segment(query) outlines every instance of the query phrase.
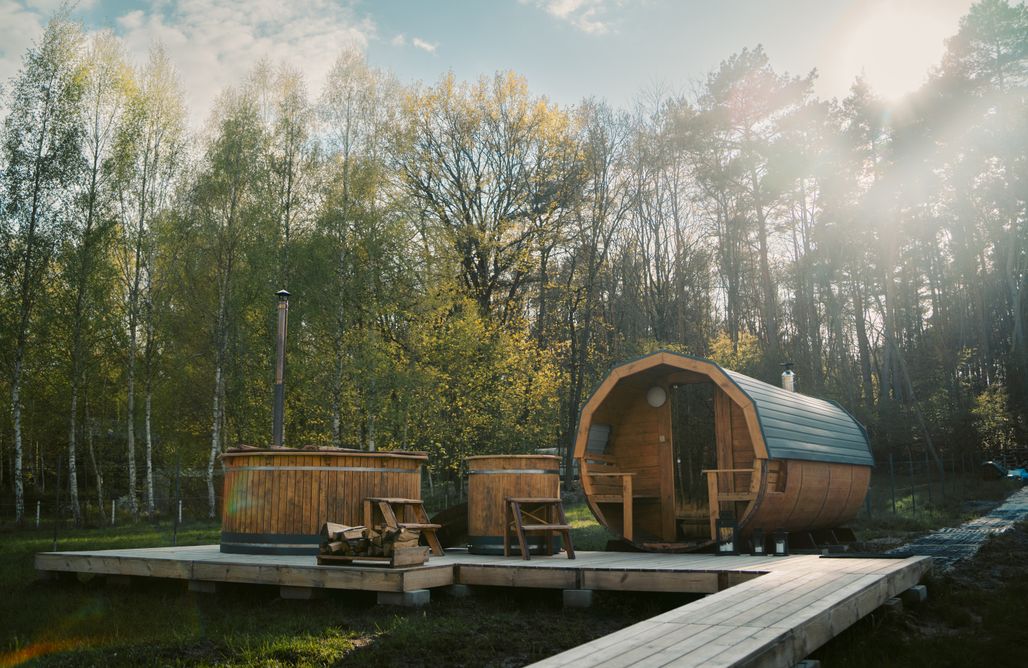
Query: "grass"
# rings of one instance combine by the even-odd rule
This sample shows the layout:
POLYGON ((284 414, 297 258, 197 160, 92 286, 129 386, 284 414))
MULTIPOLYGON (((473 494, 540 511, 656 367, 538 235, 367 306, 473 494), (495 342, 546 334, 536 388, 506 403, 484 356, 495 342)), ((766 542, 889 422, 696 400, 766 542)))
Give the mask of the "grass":
MULTIPOLYGON (((482 588, 470 599, 451 599, 436 593, 429 608, 414 610, 376 606, 374 593, 330 592, 315 601, 282 601, 276 588, 250 585, 227 586, 217 595, 191 594, 180 581, 139 579, 130 587, 105 586, 104 579, 36 582, 32 561, 34 553, 52 549, 51 530, 0 531, 0 618, 0 668, 27 663, 46 666, 204 666, 518 666, 538 660, 688 602, 691 596, 597 592, 594 606, 587 610, 563 610, 560 591, 482 588)), ((929 618, 937 629, 927 636, 918 631, 919 618, 907 617, 902 623, 872 615, 822 649, 827 665, 983 665, 979 658, 998 656, 990 665, 1017 665, 992 646, 1028 626, 1027 536, 1018 551, 1000 545, 999 554, 1026 564, 1023 570, 992 588, 934 583, 929 618), (935 661, 920 660, 919 642, 935 661)), ((1004 483, 978 483, 970 480, 959 483, 947 502, 920 516, 896 517, 879 499, 869 519, 864 513, 856 525, 861 538, 919 532, 961 522, 983 507, 967 500, 998 501, 1012 489, 1004 483)), ((59 550, 170 546, 171 526, 138 525, 61 531, 59 550)), ((596 523, 584 502, 566 508, 578 550, 602 550, 612 535, 596 523)), ((179 529, 178 545, 217 543, 219 527, 212 523, 196 523, 179 529)))
MULTIPOLYGON (((130 587, 106 586, 102 577, 79 583, 74 577, 48 582, 36 581, 32 561, 35 552, 51 550, 52 534, 44 529, 0 532, 0 620, 0 667, 29 663, 46 666, 180 666, 190 665, 249 666, 515 666, 533 662, 690 601, 689 596, 597 592, 593 609, 564 611, 559 590, 516 590, 484 588, 469 599, 451 599, 436 593, 429 608, 417 610, 377 606, 373 592, 332 592, 313 602, 280 600, 277 588, 248 585, 228 586, 216 595, 191 594, 181 581, 136 579, 130 587)), ((60 550, 104 549, 171 545, 170 528, 143 525, 61 531, 60 550)), ((595 524, 584 505, 569 508, 576 543, 584 549, 602 549, 609 535, 595 524)), ((219 527, 207 523, 185 526, 179 533, 179 545, 216 543, 219 527)))
POLYGON ((1020 486, 1017 482, 1004 480, 984 481, 976 476, 951 476, 945 484, 945 489, 935 480, 930 486, 927 477, 898 478, 896 482, 895 513, 892 504, 892 486, 887 474, 875 476, 868 494, 870 515, 865 507, 851 525, 860 541, 887 540, 898 544, 938 528, 957 526, 980 515, 999 503, 1020 486))

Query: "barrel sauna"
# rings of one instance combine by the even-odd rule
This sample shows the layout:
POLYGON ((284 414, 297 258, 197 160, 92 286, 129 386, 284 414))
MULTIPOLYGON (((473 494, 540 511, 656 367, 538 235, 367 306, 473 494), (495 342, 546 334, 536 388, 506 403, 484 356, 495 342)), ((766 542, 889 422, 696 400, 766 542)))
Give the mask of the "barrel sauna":
MULTIPOLYGON (((559 498, 559 470, 560 458, 552 455, 527 455, 491 455, 467 457, 465 461, 468 471, 468 547, 471 554, 503 554, 503 534, 505 522, 505 498, 512 497, 559 498)), ((530 554, 544 554, 548 550, 544 535, 530 535, 527 537, 530 554)), ((560 549, 560 537, 554 539, 555 549, 560 549)), ((521 553, 515 540, 511 550, 521 553)))
POLYGON ((733 518, 741 540, 755 531, 809 531, 839 527, 856 516, 867 492, 873 461, 865 428, 838 404, 792 392, 723 368, 712 361, 669 352, 659 352, 614 367, 582 408, 574 452, 587 502, 600 523, 643 549, 698 549, 713 542, 718 518, 733 518))
POLYGON ((355 525, 363 524, 363 499, 370 496, 421 499, 421 467, 427 460, 427 454, 418 452, 370 452, 335 449, 305 450, 283 449, 244 449, 227 451, 222 457, 224 469, 224 501, 222 517, 221 552, 257 554, 317 554, 320 527, 327 521, 355 525))

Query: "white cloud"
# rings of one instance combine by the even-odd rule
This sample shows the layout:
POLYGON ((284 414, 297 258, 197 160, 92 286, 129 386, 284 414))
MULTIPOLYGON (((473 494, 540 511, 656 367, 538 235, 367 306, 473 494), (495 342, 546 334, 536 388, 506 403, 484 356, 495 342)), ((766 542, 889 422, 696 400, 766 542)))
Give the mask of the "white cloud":
POLYGON ((405 35, 401 33, 396 35, 390 40, 390 44, 394 46, 401 47, 406 46, 407 42, 405 35))
POLYGON ((411 41, 412 45, 417 48, 433 54, 437 51, 438 43, 430 43, 418 37, 414 37, 411 41))
POLYGON ((42 33, 46 18, 45 14, 28 5, 10 0, 0 0, 0 86, 6 89, 11 78, 17 75, 25 52, 42 33))
POLYGON ((608 1, 604 0, 520 0, 524 4, 531 4, 546 11, 550 15, 568 23, 578 30, 590 34, 600 35, 611 31, 611 23, 606 18, 608 1))
MULTIPOLYGON (((192 124, 198 127, 208 114, 215 99, 226 87, 239 84, 260 59, 266 59, 273 64, 284 63, 303 71, 312 96, 318 93, 338 53, 347 48, 365 49, 375 32, 375 25, 370 19, 357 16, 348 4, 332 0, 307 0, 303 2, 282 2, 278 0, 153 0, 116 17, 112 26, 89 26, 93 28, 112 27, 123 40, 128 55, 135 64, 145 64, 150 48, 160 42, 178 71, 186 96, 192 124)), ((55 0, 0 0, 0 78, 4 83, 18 71, 23 53, 40 37, 55 0)), ((88 4, 88 0, 74 8, 74 13, 88 4)))
POLYGON ((266 59, 273 64, 284 63, 303 71, 311 94, 317 94, 339 52, 346 48, 364 49, 375 28, 370 20, 356 17, 349 8, 331 0, 315 0, 293 3, 274 0, 158 0, 148 10, 129 11, 117 18, 118 31, 134 61, 143 62, 152 44, 161 43, 178 70, 185 89, 194 124, 206 116, 219 93, 227 87, 238 84, 260 59, 266 59))

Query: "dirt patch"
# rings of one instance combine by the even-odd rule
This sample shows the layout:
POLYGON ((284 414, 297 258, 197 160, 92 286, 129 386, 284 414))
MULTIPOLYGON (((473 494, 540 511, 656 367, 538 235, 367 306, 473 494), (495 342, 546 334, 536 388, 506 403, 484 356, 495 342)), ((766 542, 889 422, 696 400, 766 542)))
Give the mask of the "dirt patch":
POLYGON ((1028 523, 1021 522, 1009 531, 990 538, 974 557, 957 563, 953 570, 942 576, 930 577, 927 581, 929 600, 924 604, 908 608, 898 615, 876 611, 813 654, 827 666, 1025 666, 1025 653, 1021 640, 1028 625, 1028 523))

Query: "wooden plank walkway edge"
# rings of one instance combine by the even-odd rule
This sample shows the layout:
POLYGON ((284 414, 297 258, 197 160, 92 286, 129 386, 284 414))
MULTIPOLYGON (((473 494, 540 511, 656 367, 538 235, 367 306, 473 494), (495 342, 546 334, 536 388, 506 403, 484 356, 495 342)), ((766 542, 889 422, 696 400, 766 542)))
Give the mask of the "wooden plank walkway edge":
POLYGON ((151 552, 151 549, 91 552, 38 553, 35 557, 35 567, 38 571, 83 573, 179 579, 194 581, 261 584, 282 586, 387 592, 403 592, 449 585, 454 583, 452 565, 444 563, 402 568, 316 566, 312 558, 275 556, 274 562, 262 563, 248 555, 224 555, 217 553, 217 558, 202 552, 181 552, 171 555, 133 554, 151 552))
POLYGON ((791 666, 894 596, 916 584, 931 567, 932 558, 883 559, 863 558, 841 559, 802 555, 773 558, 585 552, 572 561, 561 557, 542 557, 526 561, 516 558, 474 555, 456 549, 416 567, 388 569, 363 566, 317 566, 313 557, 223 554, 216 545, 184 547, 37 553, 34 564, 38 571, 181 579, 199 587, 216 582, 264 584, 290 588, 407 592, 456 584, 574 589, 700 593, 708 596, 581 645, 534 665, 543 667, 696 666, 791 666))
POLYGON ((537 668, 696 666, 725 666, 766 667, 792 666, 894 596, 915 585, 931 569, 931 558, 915 557, 902 560, 859 559, 848 565, 842 560, 822 560, 834 563, 807 573, 791 570, 775 571, 633 625, 533 664, 537 668))

